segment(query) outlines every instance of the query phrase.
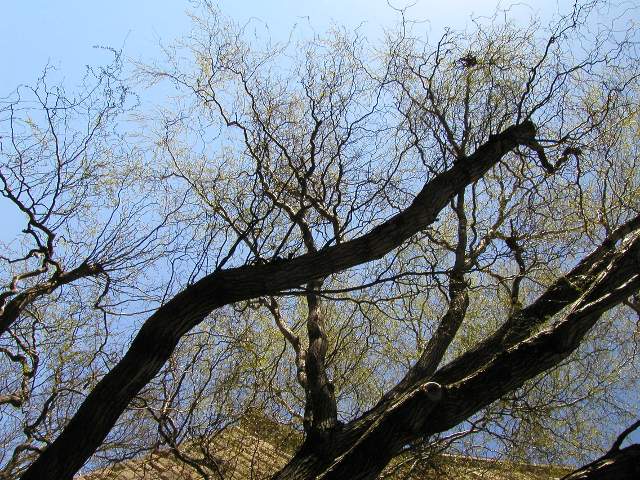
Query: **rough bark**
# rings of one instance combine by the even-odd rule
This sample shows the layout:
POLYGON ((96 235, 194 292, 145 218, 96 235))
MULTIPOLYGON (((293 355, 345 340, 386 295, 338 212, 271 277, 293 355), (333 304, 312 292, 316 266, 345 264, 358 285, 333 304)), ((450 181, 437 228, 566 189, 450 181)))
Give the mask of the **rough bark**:
POLYGON ((445 385, 429 382, 377 405, 371 412, 334 433, 332 454, 319 455, 312 444, 306 443, 296 456, 275 478, 279 479, 318 478, 335 480, 352 479, 374 479, 401 448, 410 442, 450 429, 508 392, 520 387, 528 380, 559 363, 576 349, 586 334, 604 312, 617 305, 640 288, 640 235, 636 234, 611 255, 607 264, 582 293, 561 322, 509 348, 496 350, 486 364, 476 364, 472 374, 459 381, 452 375, 452 382, 445 385), (428 386, 437 385, 437 395, 430 394, 428 386))
MULTIPOLYGON (((616 242, 639 226, 637 217, 610 236, 566 276, 556 282, 532 305, 513 314, 496 334, 466 355, 435 373, 438 383, 417 376, 411 387, 380 403, 368 414, 344 427, 328 428, 319 449, 318 439, 310 435, 294 458, 275 478, 374 479, 393 456, 408 442, 449 429, 506 393, 561 361, 577 348, 585 334, 604 312, 621 302, 640 287, 640 238, 636 235, 616 249, 616 242), (530 333, 573 302, 572 307, 563 320, 534 336, 530 333)), ((527 135, 534 136, 533 124, 508 129, 488 142, 475 153, 425 185, 410 207, 364 236, 319 252, 313 252, 293 260, 214 272, 179 294, 156 312, 144 325, 124 358, 99 384, 87 398, 62 434, 23 475, 23 479, 48 478, 71 478, 104 438, 130 400, 158 371, 171 353, 181 336, 217 307, 239 300, 272 294, 305 283, 311 283, 330 274, 382 256, 431 222, 456 192, 480 176, 527 135)))
POLYGON ((459 381, 447 382, 442 400, 436 412, 430 416, 425 423, 424 433, 428 435, 447 430, 507 393, 521 386, 528 380, 558 364, 575 350, 589 330, 604 312, 619 304, 640 287, 640 236, 636 234, 633 239, 620 249, 607 267, 573 305, 563 320, 510 348, 496 351, 490 361, 483 365, 476 365, 476 372, 459 381))
POLYGON ((332 432, 330 449, 318 449, 314 441, 308 439, 287 466, 274 476, 274 480, 287 480, 310 479, 322 480, 337 479, 350 479, 356 480, 375 479, 403 445, 420 433, 414 429, 422 417, 426 419, 427 414, 436 408, 442 397, 442 386, 429 381, 424 385, 411 391, 388 407, 386 412, 366 427, 337 429, 332 432), (413 401, 420 407, 412 412, 415 416, 407 416, 403 407, 409 401, 413 401))
POLYGON ((496 352, 507 348, 526 338, 548 320, 556 315, 573 302, 577 300, 593 281, 608 265, 616 251, 616 243, 630 233, 640 228, 640 215, 637 215, 611 233, 596 249, 580 261, 570 272, 554 281, 539 298, 527 307, 515 312, 496 332, 440 369, 433 379, 438 382, 449 383, 460 380, 474 371, 478 365, 484 365, 496 352))
POLYGON ((526 145, 536 134, 535 124, 528 121, 510 127, 499 134, 493 136, 473 154, 460 160, 450 169, 429 181, 418 194, 410 206, 363 236, 317 252, 312 252, 293 259, 262 265, 253 265, 213 272, 182 291, 155 312, 143 325, 122 360, 101 380, 87 397, 62 433, 40 456, 22 476, 22 480, 34 480, 44 478, 70 479, 99 446, 133 397, 154 377, 172 353, 181 337, 215 309, 234 302, 277 293, 381 257, 436 220, 438 214, 456 193, 482 176, 505 155, 519 145, 526 145))
POLYGON ((307 328, 309 343, 307 350, 305 366, 306 370, 306 391, 308 400, 305 411, 305 426, 308 434, 323 437, 326 433, 337 426, 337 408, 333 385, 328 376, 325 363, 328 343, 323 315, 320 306, 320 301, 317 292, 323 283, 318 281, 308 283, 309 292, 306 297, 308 307, 307 328))
POLYGON ((640 477, 640 444, 634 444, 624 448, 612 451, 593 462, 579 469, 564 477, 562 480, 608 480, 612 479, 621 480, 635 480, 640 477))

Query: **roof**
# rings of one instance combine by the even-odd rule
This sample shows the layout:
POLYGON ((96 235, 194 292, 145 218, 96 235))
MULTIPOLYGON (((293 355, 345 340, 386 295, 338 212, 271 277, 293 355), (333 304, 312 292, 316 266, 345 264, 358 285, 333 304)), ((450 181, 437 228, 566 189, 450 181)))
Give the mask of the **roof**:
POLYGON ((466 479, 489 480, 547 480, 560 479, 573 470, 566 467, 547 465, 538 465, 518 463, 499 460, 442 454, 435 457, 428 467, 417 468, 407 477, 406 469, 398 469, 397 474, 391 464, 389 474, 383 478, 390 480, 401 479, 414 480, 451 480, 466 479))
MULTIPOLYGON (((216 469, 225 480, 267 479, 285 465, 292 455, 291 436, 265 440, 243 427, 233 427, 226 430, 211 441, 209 452, 215 453, 216 463, 206 472, 215 478, 216 469)), ((389 480, 399 479, 408 480, 445 480, 464 479, 487 480, 543 480, 558 479, 572 471, 564 467, 531 465, 487 459, 449 455, 439 455, 426 467, 417 467, 414 462, 400 460, 390 466, 384 473, 382 478, 389 480)), ((135 460, 121 462, 104 469, 100 469, 80 477, 83 480, 197 480, 203 478, 195 469, 182 461, 177 460, 173 454, 168 451, 160 451, 135 460)), ((196 457, 203 444, 191 443, 180 448, 196 457)))

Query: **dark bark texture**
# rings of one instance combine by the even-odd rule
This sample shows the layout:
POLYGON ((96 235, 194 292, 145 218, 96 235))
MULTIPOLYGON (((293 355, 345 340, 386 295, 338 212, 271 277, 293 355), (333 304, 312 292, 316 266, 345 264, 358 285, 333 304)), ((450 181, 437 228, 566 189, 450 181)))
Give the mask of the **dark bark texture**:
POLYGON ((456 262, 449 292, 450 307, 440 322, 440 327, 413 370, 368 413, 346 425, 337 424, 333 391, 324 367, 326 340, 323 336, 323 317, 314 291, 328 275, 384 256, 437 218, 438 213, 458 194, 459 231, 464 233, 463 188, 479 178, 516 146, 529 144, 535 136, 535 125, 526 121, 490 138, 481 148, 426 184, 409 207, 361 237, 290 260, 217 271, 194 283, 157 310, 144 324, 123 359, 96 385, 62 433, 21 477, 25 480, 48 478, 71 479, 101 443, 134 396, 156 375, 173 351, 181 337, 215 309, 234 302, 269 295, 306 284, 310 287, 308 325, 310 344, 306 366, 310 406, 313 417, 304 444, 287 466, 274 479, 374 479, 404 445, 449 429, 569 356, 602 314, 640 289, 640 236, 634 233, 640 226, 639 216, 614 231, 602 244, 526 308, 514 309, 499 330, 446 366, 436 369, 465 315, 468 302, 464 277, 465 236, 459 236, 456 262), (540 332, 540 327, 562 311, 563 318, 540 332))
MULTIPOLYGON (((528 144, 535 138, 536 128, 532 122, 527 121, 510 127, 492 137, 473 154, 460 160, 451 168, 429 181, 418 194, 410 206, 363 236, 317 252, 312 252, 290 260, 263 265, 253 265, 213 272, 179 293, 160 308, 144 323, 124 357, 94 388, 61 434, 40 456, 22 476, 23 480, 39 480, 45 478, 70 479, 82 466, 102 442, 132 399, 158 372, 170 356, 182 336, 217 308, 234 302, 273 294, 317 280, 321 280, 329 275, 382 257, 437 219, 438 214, 457 192, 478 179, 515 147, 528 144)), ((324 442, 332 442, 325 435, 324 442)))
MULTIPOLYGON (((334 433, 331 452, 324 451, 324 457, 310 437, 296 456, 275 478, 279 479, 296 479, 317 478, 339 480, 376 478, 387 463, 405 445, 420 438, 448 430, 510 391, 520 387, 527 381, 563 360, 577 348, 584 336, 605 311, 620 303, 640 287, 640 235, 636 234, 615 250, 609 238, 591 255, 587 257, 561 282, 557 282, 527 309, 529 315, 537 311, 537 315, 530 320, 537 326, 571 302, 572 306, 560 322, 514 345, 490 338, 470 354, 481 363, 467 365, 467 373, 462 377, 460 368, 453 368, 459 360, 443 367, 431 377, 439 382, 427 381, 388 396, 362 417, 334 433), (575 273, 590 271, 588 287, 570 291, 560 287, 575 273), (492 345, 491 352, 483 350, 487 344, 492 345)), ((504 331, 500 330, 494 335, 505 339, 504 331)), ((611 235, 626 231, 627 226, 611 235)), ((512 318, 505 323, 514 323, 512 318)))
POLYGON ((635 480, 640 478, 640 444, 635 444, 624 448, 615 450, 606 454, 606 455, 566 476, 561 480, 635 480))

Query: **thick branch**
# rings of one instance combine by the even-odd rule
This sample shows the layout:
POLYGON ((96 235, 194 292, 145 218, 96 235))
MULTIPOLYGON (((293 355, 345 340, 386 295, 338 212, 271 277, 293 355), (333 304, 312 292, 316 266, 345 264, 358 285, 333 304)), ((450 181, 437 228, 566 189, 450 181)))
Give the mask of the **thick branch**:
POLYGON ((640 419, 631 425, 622 432, 616 439, 609 451, 609 453, 615 452, 615 451, 620 449, 620 447, 626 438, 632 433, 640 427, 640 419))
POLYGON ((449 292, 449 307, 440 321, 436 330, 424 349, 415 365, 409 370, 405 376, 390 393, 390 396, 403 391, 419 382, 429 378, 435 371, 445 354, 447 349, 455 337, 465 317, 469 303, 468 286, 464 277, 468 267, 466 259, 467 239, 467 220, 464 208, 464 190, 458 195, 455 210, 458 221, 458 237, 455 252, 455 262, 450 275, 449 292))
POLYGON ((622 247, 620 251, 606 269, 580 298, 561 322, 508 349, 495 352, 492 360, 469 376, 446 388, 446 394, 437 416, 428 420, 426 434, 444 431, 454 426, 507 393, 521 386, 528 380, 558 364, 572 353, 579 345, 586 334, 604 312, 619 304, 632 293, 640 290, 640 235, 635 235, 632 241, 622 247))
POLYGON ((104 272, 101 265, 97 264, 83 263, 76 268, 67 272, 55 275, 48 281, 37 284, 19 293, 4 305, 0 305, 0 336, 6 332, 17 319, 25 308, 41 297, 51 293, 58 288, 82 278, 94 276, 104 272))
POLYGON ((640 444, 634 444, 625 448, 608 453, 597 460, 581 468, 562 478, 562 480, 608 480, 612 479, 621 480, 636 480, 640 475, 640 444))
POLYGON ((622 449, 620 447, 626 438, 634 431, 640 427, 640 420, 635 422, 621 433, 616 440, 609 451, 604 455, 596 460, 580 468, 566 476, 561 480, 604 480, 613 478, 621 480, 632 480, 640 477, 640 444, 634 444, 622 449))
POLYGON ((315 281, 308 284, 309 293, 306 295, 308 308, 307 328, 309 343, 305 362, 307 383, 306 387, 307 403, 305 410, 305 428, 313 435, 329 431, 337 425, 337 408, 333 385, 327 375, 325 362, 328 345, 325 324, 318 296, 315 292, 321 287, 322 282, 315 281))
MULTIPOLYGON (((341 461, 334 461, 326 479, 373 478, 403 446, 417 439, 447 430, 458 424, 505 394, 520 387, 528 380, 558 364, 577 348, 586 334, 604 312, 619 304, 632 293, 640 289, 640 235, 635 234, 633 239, 622 246, 609 260, 608 264, 580 297, 563 320, 552 327, 510 348, 494 351, 491 360, 485 365, 475 365, 475 371, 467 377, 455 383, 442 386, 441 398, 436 405, 428 401, 419 393, 428 385, 440 385, 432 382, 410 389, 397 398, 391 399, 375 408, 369 415, 350 424, 341 435, 348 455, 340 453, 340 446, 336 447, 336 457, 341 461), (375 455, 375 460, 365 461, 367 455, 375 455), (358 458, 358 462, 352 462, 348 458, 358 458)), ((325 468, 319 459, 316 472, 325 468)))
POLYGON ((630 233, 640 228, 640 214, 616 229, 592 252, 578 263, 568 274, 559 278, 541 295, 531 304, 521 310, 516 310, 495 333, 436 372, 434 380, 443 384, 449 384, 460 380, 491 359, 495 352, 509 347, 526 338, 543 324, 573 302, 577 300, 593 281, 608 265, 616 251, 615 246, 618 241, 630 233))
POLYGON ((483 175, 511 150, 535 137, 535 126, 530 121, 507 128, 504 132, 492 137, 472 155, 462 159, 449 170, 437 176, 425 185, 409 207, 363 236, 320 251, 306 254, 294 259, 271 264, 247 266, 214 272, 185 289, 156 311, 143 325, 122 360, 104 377, 87 397, 61 434, 30 467, 22 476, 22 480, 33 480, 44 478, 70 479, 102 442, 130 401, 157 373, 173 351, 181 337, 215 309, 233 302, 277 293, 381 257, 436 220, 437 216, 454 194, 483 175))

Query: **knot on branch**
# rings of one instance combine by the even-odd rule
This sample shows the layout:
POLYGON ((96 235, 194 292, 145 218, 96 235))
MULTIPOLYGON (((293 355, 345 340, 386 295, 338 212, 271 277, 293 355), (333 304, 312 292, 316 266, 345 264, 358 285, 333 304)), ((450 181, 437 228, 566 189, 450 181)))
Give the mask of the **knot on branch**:
POLYGON ((86 267, 89 274, 101 274, 106 272, 106 271, 103 265, 99 263, 92 263, 87 265, 86 267))
POLYGON ((442 387, 439 383, 433 382, 428 382, 420 387, 420 391, 424 393, 428 399, 434 402, 441 400, 443 391, 442 387))

